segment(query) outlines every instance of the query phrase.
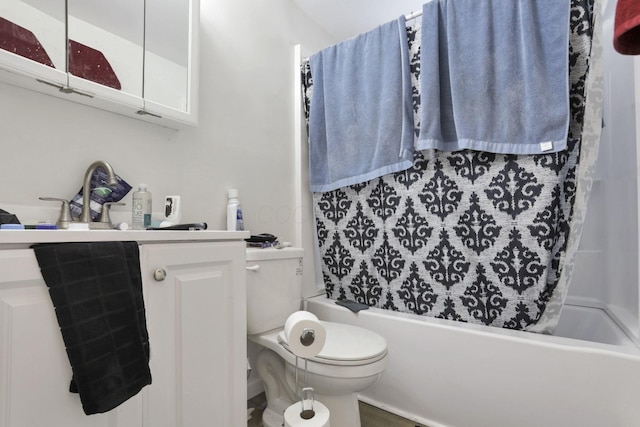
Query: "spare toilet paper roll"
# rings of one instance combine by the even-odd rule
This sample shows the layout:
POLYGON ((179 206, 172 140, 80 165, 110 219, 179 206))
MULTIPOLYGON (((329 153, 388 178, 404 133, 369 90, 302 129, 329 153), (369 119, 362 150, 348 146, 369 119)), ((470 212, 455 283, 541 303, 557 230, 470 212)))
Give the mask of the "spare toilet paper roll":
POLYGON ((318 355, 324 346, 326 339, 326 330, 315 315, 306 311, 298 311, 289 316, 285 323, 284 334, 289 347, 290 351, 296 355, 303 358, 310 358, 318 355), (308 332, 313 331, 312 337, 308 332))
POLYGON ((330 427, 330 413, 328 408, 320 402, 315 401, 313 405, 314 416, 308 420, 301 417, 302 407, 301 402, 298 402, 288 407, 285 411, 284 415, 285 427, 330 427))

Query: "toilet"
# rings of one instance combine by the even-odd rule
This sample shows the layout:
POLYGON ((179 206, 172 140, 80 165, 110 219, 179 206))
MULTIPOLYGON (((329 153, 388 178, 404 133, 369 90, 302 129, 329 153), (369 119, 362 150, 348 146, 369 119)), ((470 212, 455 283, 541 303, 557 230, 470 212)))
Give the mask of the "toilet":
POLYGON ((301 309, 302 285, 302 257, 304 252, 301 248, 267 249, 247 248, 247 322, 248 340, 261 346, 254 367, 264 385, 267 402, 262 421, 265 427, 282 427, 284 410, 300 399, 295 392, 297 379, 298 391, 303 387, 313 387, 315 398, 330 410, 330 427, 361 427, 357 393, 375 384, 385 370, 387 363, 387 344, 385 339, 375 332, 351 325, 321 321, 326 331, 325 345, 318 355, 307 360, 298 358, 299 370, 295 369, 296 357, 289 349, 284 333, 284 326, 288 316, 301 309))

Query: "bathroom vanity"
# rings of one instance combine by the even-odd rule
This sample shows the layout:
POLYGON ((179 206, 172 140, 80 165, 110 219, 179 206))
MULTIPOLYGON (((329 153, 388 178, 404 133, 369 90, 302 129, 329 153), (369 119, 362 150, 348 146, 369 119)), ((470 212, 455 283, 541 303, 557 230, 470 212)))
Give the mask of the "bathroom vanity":
POLYGON ((111 427, 246 426, 246 329, 245 242, 248 232, 204 231, 26 231, 0 231, 0 427, 54 426, 77 427, 111 427), (68 391, 72 374, 51 300, 33 251, 29 246, 34 243, 101 241, 110 240, 138 241, 139 245, 147 325, 150 339, 152 383, 133 398, 108 413, 85 416, 78 396, 68 391))

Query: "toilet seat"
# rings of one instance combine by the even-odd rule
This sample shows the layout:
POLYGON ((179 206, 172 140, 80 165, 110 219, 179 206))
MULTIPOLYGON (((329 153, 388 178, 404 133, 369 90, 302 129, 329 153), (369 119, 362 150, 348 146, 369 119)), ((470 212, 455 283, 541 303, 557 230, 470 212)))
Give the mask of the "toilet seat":
MULTIPOLYGON (((324 321, 320 321, 326 331, 326 339, 324 347, 318 355, 309 359, 317 363, 339 366, 351 366, 364 365, 375 362, 385 357, 387 352, 387 342, 382 336, 372 331, 352 325, 324 321)), ((278 332, 278 341, 289 353, 290 350, 283 331, 278 332)))

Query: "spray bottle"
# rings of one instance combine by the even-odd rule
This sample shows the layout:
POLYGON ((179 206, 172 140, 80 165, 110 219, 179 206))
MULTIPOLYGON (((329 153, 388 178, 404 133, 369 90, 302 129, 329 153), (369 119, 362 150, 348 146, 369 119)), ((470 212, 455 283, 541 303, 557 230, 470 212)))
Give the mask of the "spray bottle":
POLYGON ((227 231, 243 231, 244 229, 242 209, 241 208, 237 189, 229 189, 228 192, 227 215, 227 231))

